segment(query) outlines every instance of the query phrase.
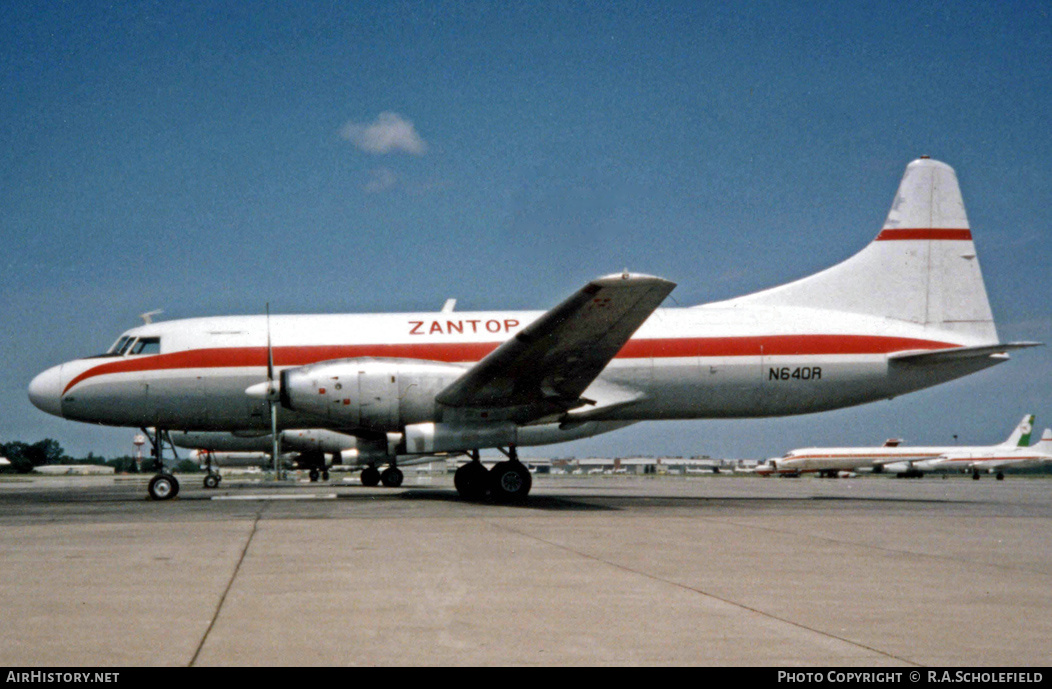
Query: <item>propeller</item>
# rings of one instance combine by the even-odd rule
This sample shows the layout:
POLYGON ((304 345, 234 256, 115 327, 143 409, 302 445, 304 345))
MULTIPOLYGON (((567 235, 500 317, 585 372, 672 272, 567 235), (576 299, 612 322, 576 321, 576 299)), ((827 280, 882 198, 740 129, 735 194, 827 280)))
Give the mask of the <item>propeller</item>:
POLYGON ((269 301, 266 306, 267 344, 267 365, 268 399, 270 410, 272 445, 272 454, 276 479, 281 479, 280 466, 280 439, 278 432, 277 412, 279 397, 279 392, 274 381, 274 368, 273 349, 271 339, 269 301))
POLYGON ((273 349, 271 339, 270 317, 269 302, 266 303, 267 357, 267 380, 264 390, 260 390, 260 385, 250 387, 246 392, 252 396, 256 396, 262 391, 268 402, 270 413, 270 421, 272 441, 272 457, 274 466, 275 478, 280 480, 280 439, 278 433, 277 409, 279 398, 279 392, 274 380, 274 368, 273 349))

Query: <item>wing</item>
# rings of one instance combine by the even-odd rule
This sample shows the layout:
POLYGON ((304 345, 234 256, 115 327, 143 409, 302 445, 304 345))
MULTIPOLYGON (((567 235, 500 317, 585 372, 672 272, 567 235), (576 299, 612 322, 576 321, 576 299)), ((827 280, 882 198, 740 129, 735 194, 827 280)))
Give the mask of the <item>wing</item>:
POLYGON ((938 453, 932 453, 928 454, 916 454, 894 457, 881 458, 873 460, 874 465, 883 466, 893 464, 903 463, 911 465, 917 462, 938 459, 942 456, 938 453))
POLYGON ((450 407, 516 410, 511 418, 521 423, 590 403, 580 397, 582 393, 672 290, 676 284, 657 277, 625 273, 593 280, 565 301, 543 315, 492 352, 437 396, 439 402, 450 407))

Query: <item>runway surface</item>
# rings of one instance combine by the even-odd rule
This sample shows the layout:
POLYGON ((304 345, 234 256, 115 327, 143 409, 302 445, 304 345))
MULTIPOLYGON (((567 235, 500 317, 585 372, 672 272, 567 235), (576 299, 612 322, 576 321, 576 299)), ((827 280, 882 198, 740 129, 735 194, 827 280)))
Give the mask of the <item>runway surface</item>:
POLYGON ((951 478, 762 479, 754 476, 645 477, 536 477, 529 502, 519 507, 463 502, 446 476, 416 478, 411 470, 402 489, 365 488, 355 484, 267 484, 226 480, 218 491, 204 491, 197 476, 185 477, 179 498, 162 503, 145 500, 145 482, 115 478, 0 478, 0 664, 21 666, 270 665, 652 665, 904 666, 1050 665, 1052 653, 1052 479, 1010 476, 1005 482, 951 478))

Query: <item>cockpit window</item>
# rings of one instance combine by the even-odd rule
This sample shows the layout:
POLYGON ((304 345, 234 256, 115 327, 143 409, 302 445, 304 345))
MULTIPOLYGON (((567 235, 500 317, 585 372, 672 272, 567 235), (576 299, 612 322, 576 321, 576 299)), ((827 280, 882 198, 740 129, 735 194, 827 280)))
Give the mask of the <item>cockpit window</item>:
POLYGON ((101 357, 106 357, 123 356, 131 354, 143 355, 156 354, 160 353, 160 337, 149 337, 135 338, 137 337, 123 334, 105 354, 99 355, 101 357))
POLYGON ((133 338, 126 336, 121 336, 107 352, 110 355, 120 355, 133 338))
POLYGON ((160 337, 147 337, 145 338, 139 338, 130 349, 129 354, 156 354, 160 353, 160 337))

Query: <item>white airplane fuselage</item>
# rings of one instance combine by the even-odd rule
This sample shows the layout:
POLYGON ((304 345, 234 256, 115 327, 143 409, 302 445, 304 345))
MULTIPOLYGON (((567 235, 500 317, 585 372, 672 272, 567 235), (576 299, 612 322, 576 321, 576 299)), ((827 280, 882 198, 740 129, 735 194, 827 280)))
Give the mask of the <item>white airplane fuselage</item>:
POLYGON ((772 458, 756 470, 758 474, 797 474, 813 472, 853 471, 861 469, 883 470, 889 473, 907 473, 911 475, 930 470, 948 457, 979 457, 1026 452, 1035 416, 1027 413, 1021 420, 1007 440, 1000 444, 988 446, 901 446, 898 441, 888 441, 880 447, 815 447, 792 450, 782 457, 772 458))
POLYGON ((848 447, 808 448, 791 451, 783 457, 770 459, 766 469, 758 469, 758 473, 803 473, 833 471, 853 471, 878 467, 888 473, 899 473, 912 470, 919 471, 930 471, 934 463, 938 463, 946 453, 952 452, 978 456, 984 452, 989 453, 991 447, 937 446, 908 446, 904 447, 848 447))
MULTIPOLYGON (((734 309, 715 307, 658 309, 584 394, 593 399, 635 397, 631 404, 581 411, 582 418, 592 422, 770 416, 816 412, 892 397, 952 379, 997 363, 998 359, 971 359, 921 370, 890 365, 887 354, 907 350, 939 350, 973 343, 947 333, 934 337, 930 330, 891 320, 808 309, 734 309)), ((268 430, 267 401, 246 397, 245 389, 266 380, 267 319, 259 315, 193 319, 149 324, 127 331, 128 338, 160 338, 161 353, 83 358, 47 370, 34 384, 38 395, 49 394, 51 412, 68 419, 119 426, 175 428, 189 430, 268 430)), ((269 318, 275 368, 279 369, 325 361, 369 357, 447 362, 466 369, 542 313, 520 311, 442 314, 275 316, 269 318)), ((409 410, 401 425, 443 420, 442 408, 409 410)), ((319 419, 283 410, 280 428, 312 427, 319 419)), ((580 429, 537 431, 544 443, 580 436, 580 429)))
MULTIPOLYGON (((1046 430, 1045 437, 1034 446, 1002 447, 955 448, 937 457, 914 463, 910 469, 924 473, 956 473, 999 472, 1006 469, 1017 470, 1034 469, 1052 464, 1052 439, 1046 430)), ((886 468, 890 473, 903 469, 898 465, 892 464, 886 468)))

